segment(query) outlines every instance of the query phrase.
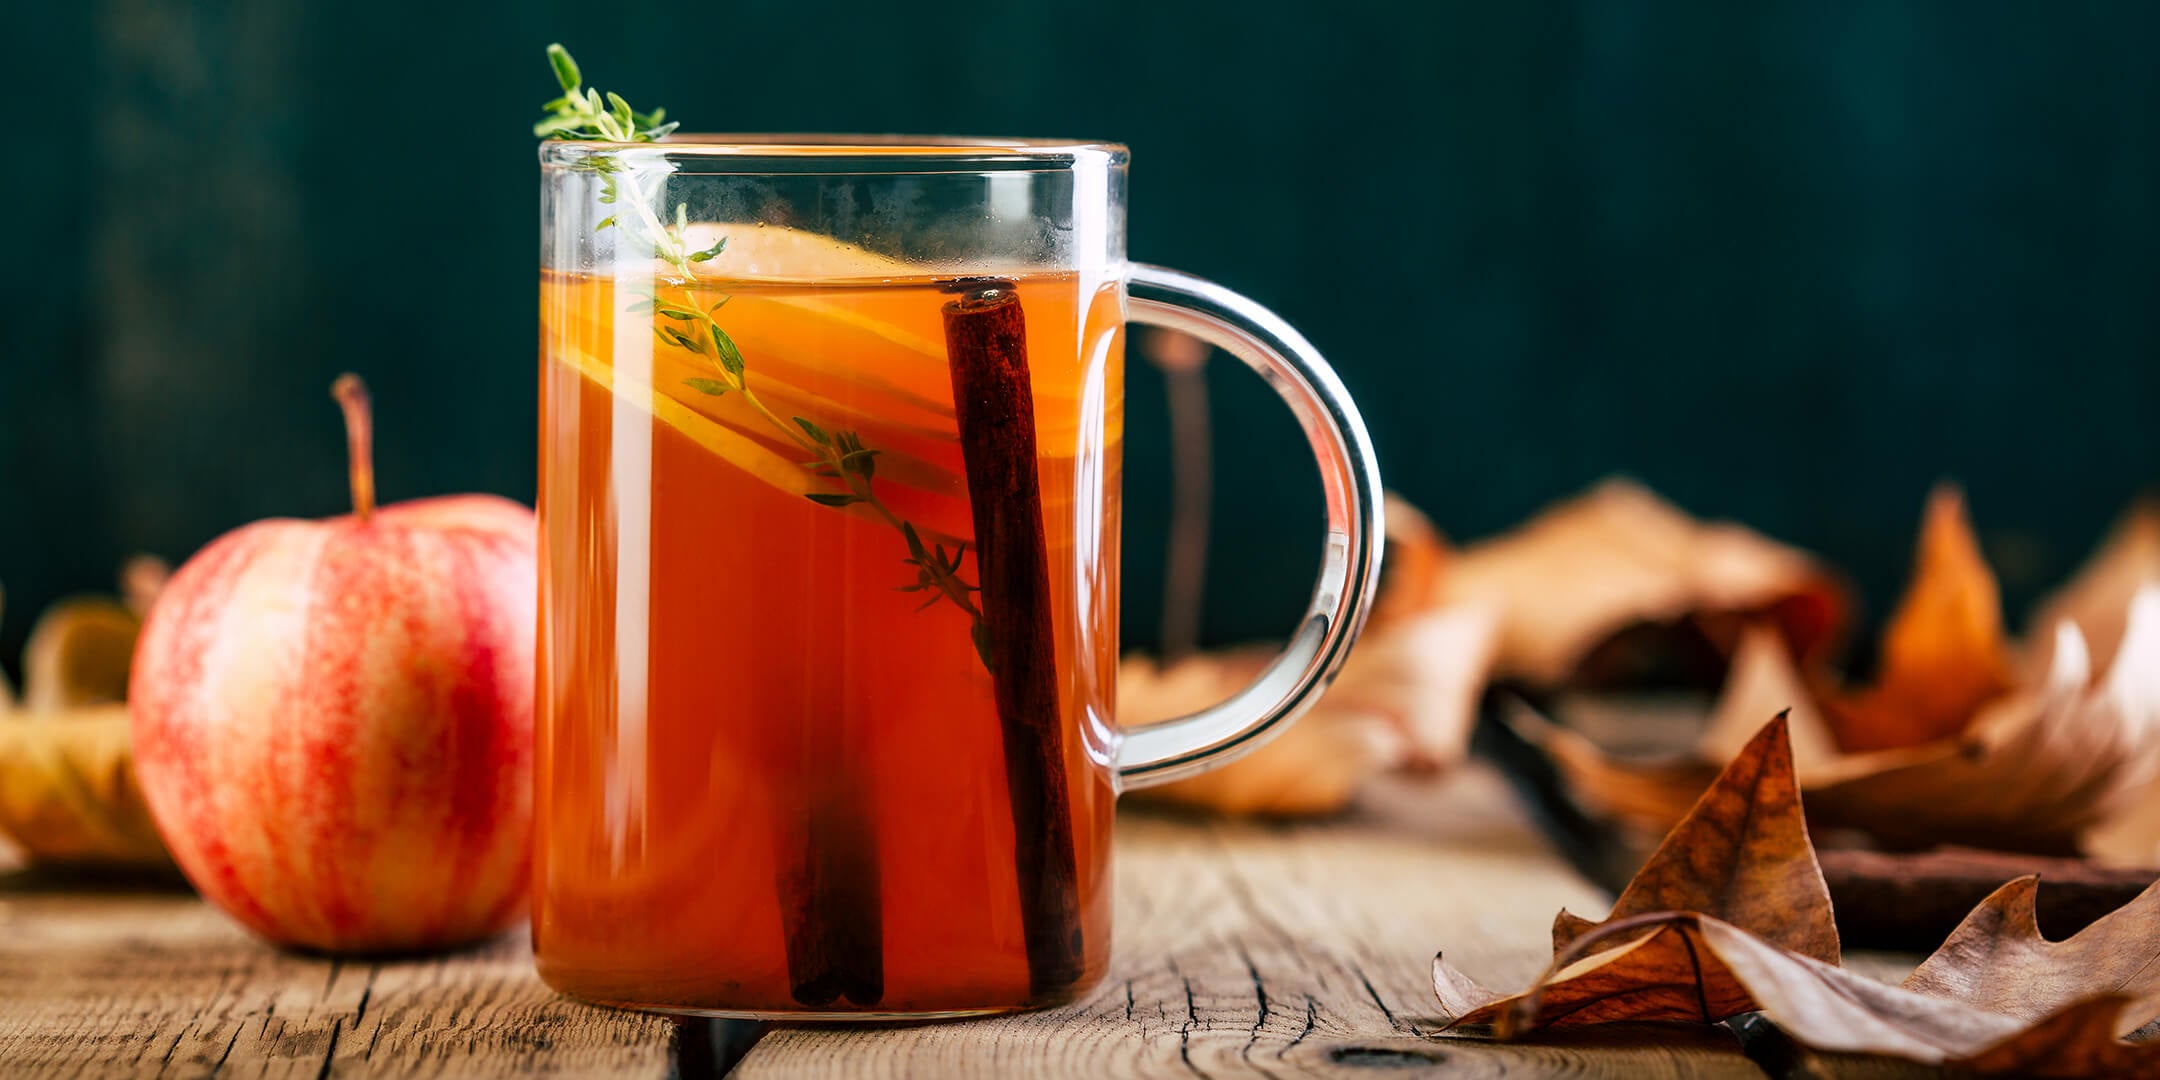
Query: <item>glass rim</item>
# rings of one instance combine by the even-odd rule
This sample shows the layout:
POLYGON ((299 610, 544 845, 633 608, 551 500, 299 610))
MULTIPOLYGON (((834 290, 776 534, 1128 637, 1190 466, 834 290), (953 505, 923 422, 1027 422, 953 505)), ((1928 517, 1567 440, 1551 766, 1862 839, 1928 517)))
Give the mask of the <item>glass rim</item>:
POLYGON ((659 155, 676 162, 704 162, 709 168, 691 170, 732 173, 831 171, 853 173, 967 173, 989 171, 1062 171, 1084 166, 1123 168, 1130 156, 1126 146, 1112 142, 1074 139, 881 134, 734 133, 675 133, 655 142, 543 139, 538 152, 544 167, 571 167, 601 155, 659 155))

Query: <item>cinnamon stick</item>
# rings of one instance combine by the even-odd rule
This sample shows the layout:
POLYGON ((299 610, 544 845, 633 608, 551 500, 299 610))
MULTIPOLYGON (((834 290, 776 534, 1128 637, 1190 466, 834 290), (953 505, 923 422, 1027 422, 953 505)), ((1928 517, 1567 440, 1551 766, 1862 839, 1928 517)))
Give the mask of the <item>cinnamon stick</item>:
POLYGON ((775 879, 791 996, 805 1008, 823 1010, 844 998, 860 1009, 875 1006, 883 995, 882 902, 874 776, 868 752, 874 744, 874 720, 848 708, 839 679, 804 679, 801 712, 776 728, 783 742, 786 781, 769 784, 774 826, 775 879))
POLYGON ((1048 563, 1024 312, 1011 282, 980 279, 953 283, 963 295, 943 307, 950 373, 975 533, 975 556, 980 583, 977 646, 991 675, 1005 754, 1024 936, 1033 995, 1040 995, 1076 982, 1083 963, 1076 860, 1059 700, 1048 563))
MULTIPOLYGON (((793 792, 783 796, 790 804, 782 809, 784 825, 777 847, 781 911, 792 997, 806 1007, 823 1009, 844 997, 860 1008, 876 1005, 883 993, 881 884, 872 811, 855 782, 860 778, 843 758, 812 763, 798 774, 813 781, 806 799, 793 792)), ((818 753, 844 754, 845 739, 833 746, 816 748, 818 753)))

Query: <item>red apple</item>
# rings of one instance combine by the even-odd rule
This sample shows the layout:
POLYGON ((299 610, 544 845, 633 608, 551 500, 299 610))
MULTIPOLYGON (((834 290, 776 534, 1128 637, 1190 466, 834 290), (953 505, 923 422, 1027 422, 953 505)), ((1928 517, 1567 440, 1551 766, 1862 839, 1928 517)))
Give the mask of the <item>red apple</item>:
POLYGON ((347 415, 354 513, 323 521, 276 519, 249 524, 214 541, 178 569, 148 615, 136 652, 130 689, 135 762, 146 801, 179 867, 205 897, 274 943, 334 952, 387 952, 451 947, 497 933, 523 915, 529 863, 537 528, 530 510, 495 496, 452 496, 374 508, 366 393, 349 374, 333 390, 347 415))

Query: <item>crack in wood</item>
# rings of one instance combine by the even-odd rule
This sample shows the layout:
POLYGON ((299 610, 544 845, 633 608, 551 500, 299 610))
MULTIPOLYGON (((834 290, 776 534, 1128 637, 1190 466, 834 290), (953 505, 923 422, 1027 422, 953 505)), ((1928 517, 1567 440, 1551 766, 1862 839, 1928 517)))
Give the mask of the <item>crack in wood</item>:
POLYGON ((1280 1058, 1299 1045, 1310 1035, 1316 1026, 1317 1012, 1317 1001, 1309 994, 1305 994, 1306 1009, 1304 1026, 1297 1035, 1278 1051, 1276 1056, 1280 1058))
POLYGON ((1194 1063, 1190 1054, 1190 1035, 1197 1022, 1196 999, 1191 980, 1182 973, 1174 959, 1165 961, 1172 974, 1178 978, 1183 989, 1187 1012, 1186 1018, 1178 1025, 1179 1059, 1194 1075, 1204 1078, 1208 1075, 1194 1063))
POLYGON ((1403 1029, 1403 1025, 1387 1005, 1372 983, 1368 975, 1360 967, 1352 967, 1370 998, 1380 1009, 1391 1027, 1399 1031, 1403 1029))
POLYGON ((1245 967, 1254 990, 1257 1006, 1257 1017, 1253 1026, 1253 1038, 1257 1038, 1269 1015, 1270 1005, 1263 980, 1247 949, 1240 944, 1237 951, 1245 967))
POLYGON ((1237 947, 1237 953, 1244 964, 1254 991, 1257 1007, 1255 1020, 1249 1032, 1247 1041, 1240 1051, 1240 1057, 1251 1067, 1263 1076, 1273 1078, 1273 1073, 1252 1061, 1252 1051, 1259 1041, 1270 1014, 1271 1006, 1263 980, 1248 950, 1242 944, 1237 947))
POLYGON ((379 965, 370 963, 367 976, 352 1019, 356 1031, 363 1020, 370 1001, 376 976, 380 969, 379 965))
POLYGON ((316 1080, 327 1080, 332 1070, 338 1044, 344 1025, 344 1020, 341 1018, 333 1023, 321 1064, 316 1076, 316 1080))
POLYGON ((235 1046, 244 1027, 244 1023, 233 1024, 232 1032, 223 1050, 209 1071, 208 1076, 214 1078, 220 1075, 235 1046))

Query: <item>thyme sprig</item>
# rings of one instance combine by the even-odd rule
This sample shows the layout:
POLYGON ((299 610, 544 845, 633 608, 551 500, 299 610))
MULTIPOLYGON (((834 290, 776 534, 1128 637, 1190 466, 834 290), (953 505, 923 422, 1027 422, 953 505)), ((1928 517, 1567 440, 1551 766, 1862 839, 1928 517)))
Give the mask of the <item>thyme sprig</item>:
MULTIPOLYGON (((653 290, 624 310, 654 317, 653 331, 664 345, 682 349, 710 361, 717 377, 684 379, 687 388, 715 398, 733 393, 808 457, 797 464, 838 485, 838 490, 807 492, 809 501, 834 509, 861 506, 902 535, 909 553, 902 563, 915 568, 916 580, 898 591, 929 593, 920 610, 946 599, 971 618, 971 638, 987 667, 990 655, 982 613, 972 594, 980 590, 961 576, 961 558, 971 545, 961 540, 950 551, 940 542, 926 545, 915 525, 892 512, 873 485, 879 451, 866 447, 855 430, 828 431, 802 415, 784 419, 761 400, 750 384, 745 357, 716 317, 730 297, 720 295, 708 305, 700 294, 715 295, 701 283, 697 267, 721 255, 727 243, 724 235, 708 248, 692 249, 688 237, 687 204, 677 203, 671 216, 659 209, 636 169, 613 157, 595 156, 584 164, 602 176, 601 203, 619 208, 596 225, 596 229, 621 228, 673 270, 687 303, 678 303, 653 290)), ((585 88, 577 64, 558 43, 548 47, 548 59, 565 94, 542 107, 549 115, 533 127, 541 138, 638 142, 657 141, 675 129, 675 123, 663 123, 664 109, 640 114, 618 95, 585 88)))
POLYGON ((584 87, 578 65, 563 46, 551 43, 546 50, 548 59, 564 95, 541 106, 547 115, 532 128, 537 137, 589 141, 636 142, 658 141, 676 129, 677 123, 664 123, 665 109, 656 109, 648 113, 638 113, 619 95, 584 87))

